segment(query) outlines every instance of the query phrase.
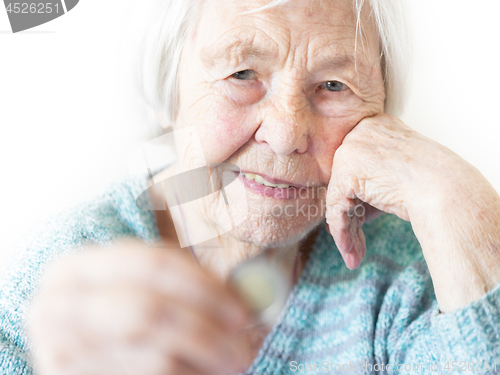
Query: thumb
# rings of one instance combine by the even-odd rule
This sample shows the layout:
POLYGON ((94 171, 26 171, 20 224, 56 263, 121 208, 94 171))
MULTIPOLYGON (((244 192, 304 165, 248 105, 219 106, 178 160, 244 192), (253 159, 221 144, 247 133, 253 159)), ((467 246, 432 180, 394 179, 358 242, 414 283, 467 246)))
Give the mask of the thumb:
POLYGON ((328 193, 327 198, 326 219, 329 231, 332 236, 341 255, 347 267, 352 270, 358 268, 366 254, 366 246, 365 237, 362 228, 365 221, 365 209, 362 201, 357 198, 349 198, 342 194, 341 189, 330 187, 328 193))

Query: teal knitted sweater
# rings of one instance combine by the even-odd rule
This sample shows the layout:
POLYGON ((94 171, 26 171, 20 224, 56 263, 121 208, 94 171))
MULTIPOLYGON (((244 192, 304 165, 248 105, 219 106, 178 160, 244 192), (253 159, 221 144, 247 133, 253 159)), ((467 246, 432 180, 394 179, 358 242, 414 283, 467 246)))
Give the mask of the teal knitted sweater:
MULTIPOLYGON (((344 374, 401 373, 439 374, 449 369, 461 373, 500 373, 500 283, 480 299, 452 313, 440 314, 429 272, 420 247, 409 223, 390 215, 384 215, 364 226, 367 245, 367 256, 358 269, 352 271, 346 268, 333 240, 323 225, 302 275, 290 295, 280 318, 265 339, 262 347, 246 374, 319 374, 325 372, 344 374)), ((24 319, 29 301, 34 294, 47 265, 63 254, 79 251, 86 243, 108 245, 120 237, 134 237, 151 244, 160 240, 154 213, 138 208, 134 198, 145 189, 145 179, 126 179, 109 187, 104 193, 92 200, 73 208, 50 220, 22 244, 15 259, 5 274, 0 291, 0 374, 31 374, 30 347, 24 328, 24 319)))

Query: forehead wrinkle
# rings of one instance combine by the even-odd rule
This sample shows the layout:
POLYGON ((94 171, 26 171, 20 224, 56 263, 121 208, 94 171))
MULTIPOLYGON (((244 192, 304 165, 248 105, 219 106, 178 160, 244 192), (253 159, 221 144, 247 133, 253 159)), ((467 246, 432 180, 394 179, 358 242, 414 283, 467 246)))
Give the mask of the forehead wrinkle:
POLYGON ((261 43, 255 32, 251 35, 247 32, 240 30, 235 33, 234 29, 226 32, 213 43, 201 48, 200 55, 203 62, 207 67, 212 67, 222 60, 232 63, 236 63, 241 60, 249 59, 266 60, 264 61, 275 60, 278 56, 277 47, 272 45, 272 43, 261 43), (229 34, 234 33, 234 35, 229 34))
MULTIPOLYGON (((367 54, 368 51, 359 48, 355 52, 354 39, 354 35, 349 35, 344 32, 337 35, 333 35, 323 34, 318 36, 312 44, 309 53, 308 61, 309 61, 308 71, 323 70, 342 70, 350 72, 353 79, 357 74, 366 75, 370 75, 371 69, 369 62, 370 58, 367 54)), ((349 26, 339 25, 341 29, 345 30, 349 26)))
POLYGON ((371 71, 361 58, 357 57, 356 59, 351 54, 333 53, 324 52, 322 53, 318 53, 316 58, 310 63, 313 67, 309 69, 314 71, 329 70, 341 70, 349 73, 350 79, 355 79, 355 75, 369 75, 371 71))

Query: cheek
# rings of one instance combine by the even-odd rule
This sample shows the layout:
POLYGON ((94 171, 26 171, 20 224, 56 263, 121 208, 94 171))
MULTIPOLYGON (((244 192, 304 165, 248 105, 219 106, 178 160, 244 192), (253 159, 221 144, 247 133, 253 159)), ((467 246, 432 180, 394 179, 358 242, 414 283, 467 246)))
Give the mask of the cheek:
POLYGON ((325 118, 328 118, 332 120, 345 119, 351 119, 357 115, 366 111, 364 102, 350 90, 346 90, 341 92, 329 92, 326 90, 321 90, 315 96, 312 105, 316 113, 325 118))
POLYGON ((318 124, 317 130, 313 136, 314 141, 311 145, 309 151, 317 161, 323 176, 323 182, 328 182, 330 178, 334 155, 336 151, 340 146, 345 137, 357 124, 362 118, 359 114, 357 115, 344 118, 333 118, 325 119, 318 124))
POLYGON ((203 150, 207 163, 217 163, 224 162, 240 148, 252 138, 258 126, 257 122, 252 114, 252 110, 246 107, 242 107, 231 101, 224 103, 213 103, 207 107, 201 119, 197 123, 203 150))

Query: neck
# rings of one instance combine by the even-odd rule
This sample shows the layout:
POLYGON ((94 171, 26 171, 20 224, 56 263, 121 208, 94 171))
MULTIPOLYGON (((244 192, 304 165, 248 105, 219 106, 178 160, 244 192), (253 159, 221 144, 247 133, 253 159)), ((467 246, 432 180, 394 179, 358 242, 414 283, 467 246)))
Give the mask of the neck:
MULTIPOLYGON (((242 262, 260 254, 266 257, 278 261, 285 269, 292 279, 294 273, 295 259, 299 256, 296 272, 297 279, 305 265, 306 257, 310 249, 310 244, 308 240, 313 239, 317 231, 315 231, 303 241, 293 244, 281 247, 260 247, 252 244, 241 242, 226 234, 205 242, 186 248, 187 251, 191 250, 199 263, 205 269, 209 270, 224 280, 227 280, 231 271, 242 262), (298 255, 301 249, 301 256, 298 255)), ((155 211, 155 215, 157 220, 158 229, 163 242, 167 244, 173 244, 177 247, 180 247, 173 221, 167 208, 167 211, 155 211)))
POLYGON ((201 265, 205 268, 209 269, 223 279, 226 280, 233 269, 245 260, 260 255, 278 262, 292 278, 296 256, 298 256, 299 247, 298 243, 282 247, 273 247, 266 248, 257 246, 247 243, 243 243, 226 234, 225 235, 213 240, 208 244, 205 243, 192 247, 197 256, 201 265))

